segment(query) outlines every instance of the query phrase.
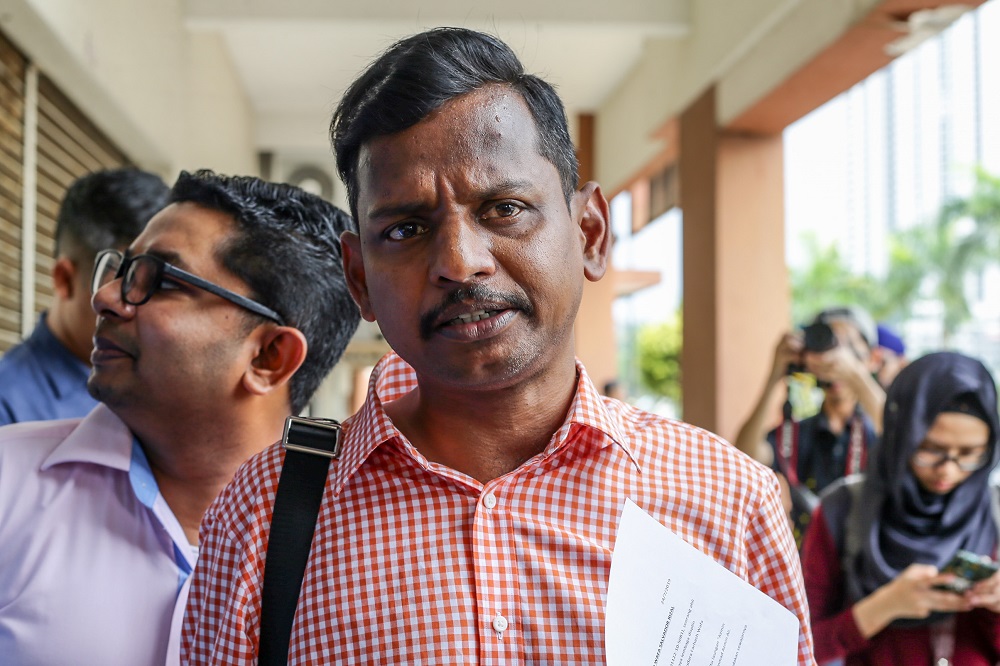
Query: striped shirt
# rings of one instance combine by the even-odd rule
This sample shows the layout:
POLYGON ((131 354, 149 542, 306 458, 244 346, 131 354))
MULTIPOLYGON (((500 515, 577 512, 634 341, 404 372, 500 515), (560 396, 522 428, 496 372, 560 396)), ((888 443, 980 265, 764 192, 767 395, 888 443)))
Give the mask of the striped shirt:
MULTIPOLYGON (((800 620, 798 664, 812 664, 812 643, 799 563, 772 473, 710 433, 601 397, 578 362, 578 387, 567 418, 542 452, 511 472, 485 484, 445 466, 430 462, 395 428, 382 406, 416 387, 416 374, 392 353, 375 368, 365 406, 344 424, 342 456, 331 465, 291 637, 289 664, 470 664, 604 664, 604 603, 621 504, 628 497, 685 540, 792 611, 800 620)), ((261 581, 272 507, 283 458, 282 448, 274 446, 249 461, 208 511, 201 527, 201 555, 194 575, 182 636, 182 664, 254 664, 258 645, 261 581)))

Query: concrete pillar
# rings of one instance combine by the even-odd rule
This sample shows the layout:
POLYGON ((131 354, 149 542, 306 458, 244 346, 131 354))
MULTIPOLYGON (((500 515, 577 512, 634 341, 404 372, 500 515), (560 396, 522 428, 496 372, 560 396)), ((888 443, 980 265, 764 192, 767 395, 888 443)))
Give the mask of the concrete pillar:
MULTIPOLYGON (((617 295, 613 270, 609 266, 609 273, 601 281, 594 283, 586 282, 575 329, 576 354, 584 364, 591 378, 599 389, 608 381, 617 378, 618 372, 617 349, 613 321, 611 315, 614 300, 617 295)), ((593 114, 580 114, 578 118, 576 143, 581 183, 592 180, 594 171, 595 120, 593 114)))
POLYGON ((714 89, 710 89, 682 113, 680 127, 680 199, 683 212, 683 306, 684 342, 682 361, 683 418, 732 440, 751 408, 769 368, 777 336, 788 327, 789 288, 784 256, 783 177, 782 141, 780 135, 761 137, 726 134, 717 128, 714 89))

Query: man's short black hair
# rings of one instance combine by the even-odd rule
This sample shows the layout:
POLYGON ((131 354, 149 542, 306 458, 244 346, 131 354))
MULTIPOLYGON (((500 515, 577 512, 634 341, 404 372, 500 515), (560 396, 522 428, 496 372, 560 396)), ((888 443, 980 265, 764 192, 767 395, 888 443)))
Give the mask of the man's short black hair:
POLYGON ((217 258, 227 270, 244 281, 251 290, 251 298, 276 311, 288 325, 301 330, 308 343, 307 357, 290 382, 291 406, 294 413, 300 412, 307 404, 313 393, 341 356, 359 323, 360 313, 348 291, 343 271, 339 238, 342 231, 355 229, 354 220, 343 211, 321 198, 290 185, 266 182, 255 177, 218 175, 207 169, 194 173, 182 172, 170 193, 170 203, 187 202, 228 214, 235 220, 238 232, 235 238, 217 250, 217 258))
POLYGON ((488 34, 460 28, 437 28, 404 39, 394 44, 370 66, 348 89, 333 115, 330 131, 339 172, 347 188, 350 209, 357 218, 358 185, 357 172, 360 148, 371 139, 397 133, 415 125, 450 100, 491 84, 508 86, 522 96, 531 112, 536 125, 539 154, 557 167, 567 204, 578 186, 578 163, 569 132, 563 105, 553 87, 538 77, 526 73, 519 59, 504 42, 488 34))
POLYGON ((142 231, 150 219, 166 205, 169 188, 159 176, 133 167, 95 171, 78 179, 70 186, 63 197, 57 217, 55 253, 57 257, 64 255, 86 266, 91 264, 97 252, 104 249, 127 247, 142 231))

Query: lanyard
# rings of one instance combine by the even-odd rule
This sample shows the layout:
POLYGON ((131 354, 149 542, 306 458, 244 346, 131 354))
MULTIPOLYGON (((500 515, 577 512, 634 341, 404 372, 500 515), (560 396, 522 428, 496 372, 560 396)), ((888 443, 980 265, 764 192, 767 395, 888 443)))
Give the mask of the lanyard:
POLYGON ((851 420, 850 445, 845 467, 845 476, 859 473, 863 471, 866 465, 867 459, 867 450, 865 446, 865 435, 863 419, 857 411, 856 411, 851 420))
POLYGON ((797 475, 799 423, 786 417, 776 433, 778 448, 784 464, 784 470, 790 485, 795 486, 800 485, 797 475))
MULTIPOLYGON (((776 433, 777 448, 784 464, 784 471, 791 485, 799 485, 799 480, 797 475, 799 431, 799 423, 792 419, 790 402, 786 401, 783 411, 783 420, 776 433)), ((849 424, 850 430, 849 447, 845 462, 844 475, 848 476, 862 472, 867 464, 867 448, 865 444, 866 436, 863 419, 860 413, 856 410, 849 424)))

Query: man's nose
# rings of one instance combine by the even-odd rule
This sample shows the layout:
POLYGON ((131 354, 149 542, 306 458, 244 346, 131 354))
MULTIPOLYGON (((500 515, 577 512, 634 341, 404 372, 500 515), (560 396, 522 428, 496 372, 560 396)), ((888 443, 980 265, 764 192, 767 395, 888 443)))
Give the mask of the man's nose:
POLYGON ((134 315, 136 306, 126 303, 122 297, 122 278, 115 278, 106 282, 92 294, 91 303, 92 308, 98 316, 113 316, 119 318, 128 318, 134 315))
POLYGON ((431 261, 430 278, 434 284, 464 283, 492 275, 496 270, 496 262, 493 252, 493 243, 489 232, 480 225, 475 218, 456 215, 450 215, 440 223, 435 231, 436 238, 431 250, 434 254, 431 261))

